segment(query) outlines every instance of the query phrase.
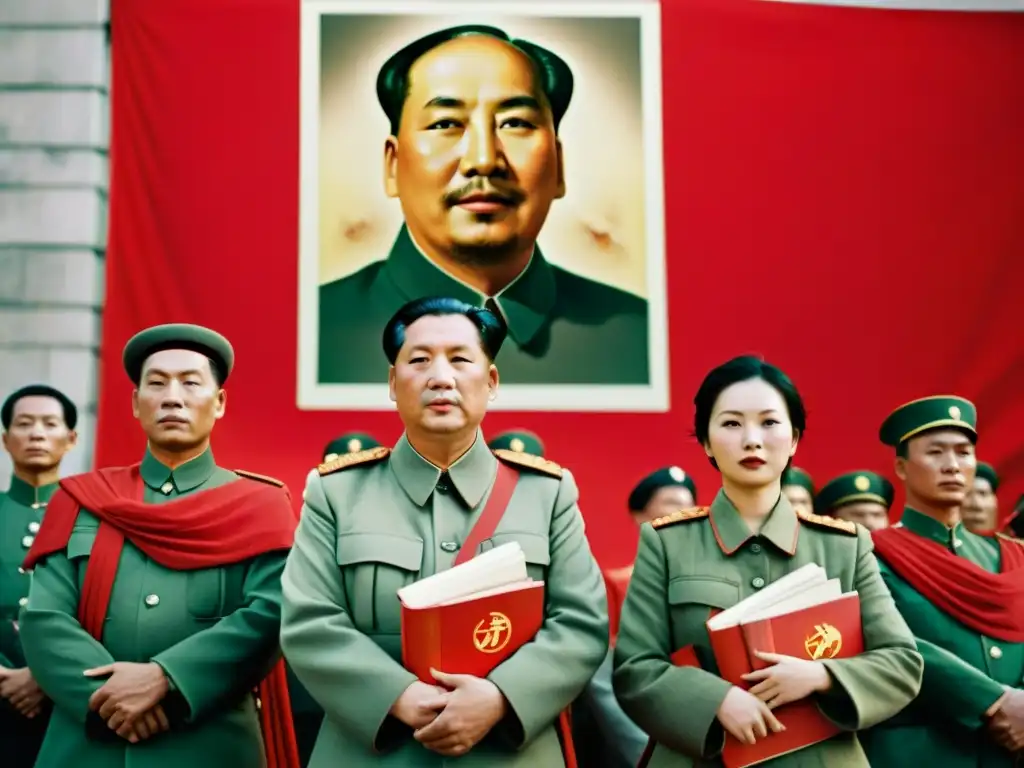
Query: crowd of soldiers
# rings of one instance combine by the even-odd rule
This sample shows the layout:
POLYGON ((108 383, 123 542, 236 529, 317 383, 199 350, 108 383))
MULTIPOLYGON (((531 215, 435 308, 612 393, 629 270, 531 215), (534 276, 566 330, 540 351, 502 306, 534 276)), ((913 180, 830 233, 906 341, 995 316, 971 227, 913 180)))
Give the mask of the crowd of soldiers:
POLYGON ((807 421, 799 391, 782 371, 757 358, 736 358, 709 373, 695 399, 695 434, 723 481, 707 506, 699 506, 695 482, 677 466, 644 477, 627 502, 641 529, 635 565, 602 574, 588 546, 572 473, 547 458, 536 434, 505 434, 486 443, 480 424, 499 389, 498 355, 506 330, 494 312, 451 299, 425 299, 403 306, 382 332, 389 390, 405 432, 393 448, 356 433, 332 442, 307 480, 300 515, 280 480, 218 466, 210 437, 224 410, 234 354, 228 339, 207 328, 178 324, 145 329, 129 341, 122 357, 146 446, 139 463, 60 478, 60 460, 76 441, 77 407, 59 390, 40 383, 13 392, 2 404, 3 441, 15 471, 0 505, 0 720, 5 766, 16 768, 209 766, 442 766, 663 766, 719 765, 725 738, 753 743, 786 726, 785 704, 810 697, 842 733, 771 761, 774 766, 904 766, 909 759, 945 768, 1013 765, 1024 744, 1024 552, 1020 540, 994 530, 997 476, 976 459, 977 415, 973 403, 954 396, 926 397, 896 408, 880 427, 880 440, 892 447, 907 503, 897 524, 886 529, 894 487, 868 470, 842 475, 816 490, 807 474, 791 466, 807 421), (515 492, 482 549, 511 541, 520 543, 531 575, 545 582, 545 616, 539 633, 483 678, 443 669, 423 681, 402 666, 399 587, 451 567, 491 492, 499 463, 516 470, 515 492), (726 608, 809 561, 860 594, 865 652, 854 657, 817 660, 779 655, 745 688, 719 678, 704 623, 713 610, 726 608), (700 666, 675 666, 670 657, 686 644, 696 648, 700 666))

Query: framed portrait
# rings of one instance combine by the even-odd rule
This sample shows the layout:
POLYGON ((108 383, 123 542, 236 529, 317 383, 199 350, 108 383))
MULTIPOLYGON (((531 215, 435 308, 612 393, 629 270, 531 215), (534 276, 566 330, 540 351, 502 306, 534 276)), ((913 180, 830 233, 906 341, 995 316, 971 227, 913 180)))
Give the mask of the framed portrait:
POLYGON ((496 361, 502 383, 492 409, 524 411, 666 411, 669 403, 662 147, 660 6, 657 0, 467 2, 303 0, 301 26, 298 407, 311 410, 381 410, 390 408, 382 333, 387 320, 410 299, 445 295, 494 310, 509 332, 496 361))

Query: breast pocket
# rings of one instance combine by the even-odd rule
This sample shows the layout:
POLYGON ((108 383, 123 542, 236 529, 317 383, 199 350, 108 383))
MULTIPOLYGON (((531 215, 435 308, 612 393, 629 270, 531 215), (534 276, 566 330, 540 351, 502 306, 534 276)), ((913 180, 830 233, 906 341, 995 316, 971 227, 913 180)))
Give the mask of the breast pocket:
POLYGON ((225 570, 221 568, 207 568, 188 572, 186 579, 186 609, 191 617, 200 620, 210 620, 222 618, 225 614, 225 570))
POLYGON ((547 571, 550 565, 550 542, 548 537, 530 532, 519 532, 510 531, 497 533, 482 546, 483 551, 512 542, 518 543, 523 551, 528 574, 534 581, 542 581, 546 579, 547 571))
POLYGON ((400 607, 396 592, 416 579, 421 567, 423 554, 423 543, 421 539, 366 532, 350 532, 338 535, 336 550, 337 561, 341 574, 351 617, 356 627, 366 634, 400 634, 400 607))
POLYGON ((705 624, 712 613, 731 607, 739 601, 740 588, 737 582, 716 577, 700 576, 683 576, 673 579, 668 586, 668 599, 672 628, 674 647, 676 649, 692 644, 703 647, 708 647, 708 638, 705 624))

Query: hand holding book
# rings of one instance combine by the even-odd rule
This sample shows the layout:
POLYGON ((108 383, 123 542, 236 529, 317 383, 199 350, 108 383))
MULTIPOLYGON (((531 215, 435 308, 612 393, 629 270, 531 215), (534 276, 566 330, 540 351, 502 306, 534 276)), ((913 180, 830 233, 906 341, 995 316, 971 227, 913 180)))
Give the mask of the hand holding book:
POLYGON ((727 693, 717 712, 717 718, 724 729, 741 743, 753 745, 757 740, 768 736, 769 731, 776 733, 786 730, 764 702, 750 692, 734 686, 727 693))
POLYGON ((824 693, 832 687, 832 679, 824 665, 818 661, 762 651, 754 648, 753 653, 758 659, 772 665, 742 675, 743 680, 754 685, 748 691, 773 709, 789 703, 801 700, 815 693, 824 693))
POLYGON ((434 721, 447 704, 449 693, 440 687, 422 682, 418 680, 408 686, 392 706, 390 714, 403 723, 414 729, 421 729, 434 721))
POLYGON ((452 690, 446 696, 442 712, 434 720, 414 733, 416 740, 432 751, 446 756, 457 757, 467 753, 503 719, 507 710, 507 702, 496 686, 488 680, 471 675, 445 673, 431 669, 432 676, 442 685, 452 690))

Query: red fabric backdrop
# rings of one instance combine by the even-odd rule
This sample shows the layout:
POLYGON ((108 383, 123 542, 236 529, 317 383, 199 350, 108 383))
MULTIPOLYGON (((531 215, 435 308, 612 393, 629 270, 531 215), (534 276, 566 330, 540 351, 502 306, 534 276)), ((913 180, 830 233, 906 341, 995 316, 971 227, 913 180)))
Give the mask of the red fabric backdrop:
MULTIPOLYGON (((955 392, 974 399, 980 408, 980 454, 1005 476, 1004 511, 1024 488, 1024 335, 1020 318, 1024 251, 1024 15, 863 10, 724 0, 674 0, 663 5, 666 206, 671 339, 672 411, 661 415, 493 414, 486 423, 488 433, 521 425, 543 435, 550 457, 575 471, 595 552, 604 565, 619 565, 632 557, 636 537, 624 508, 628 492, 639 476, 661 465, 678 462, 695 476, 704 502, 711 498, 717 479, 690 436, 693 394, 707 369, 738 353, 759 352, 792 374, 810 406, 810 429, 797 461, 819 478, 862 466, 891 473, 892 455, 877 442, 877 426, 893 406, 922 395, 955 392)), ((120 368, 120 350, 130 334, 151 323, 187 321, 211 325, 233 339, 239 361, 229 389, 229 412, 214 438, 219 463, 281 477, 297 497, 325 441, 348 429, 367 430, 390 442, 401 433, 393 413, 300 412, 296 407, 297 204, 299 3, 295 0, 121 0, 113 4, 113 177, 96 464, 137 461, 144 443, 129 409, 130 386, 120 368)))

